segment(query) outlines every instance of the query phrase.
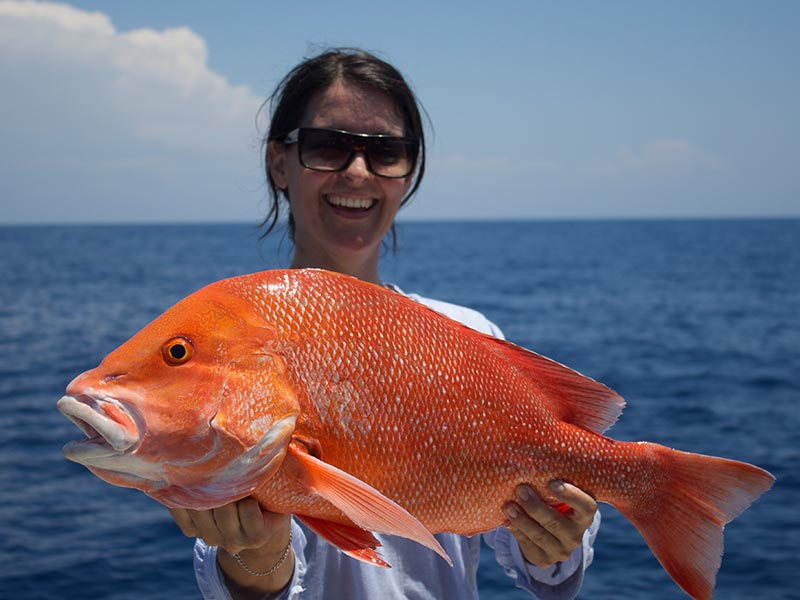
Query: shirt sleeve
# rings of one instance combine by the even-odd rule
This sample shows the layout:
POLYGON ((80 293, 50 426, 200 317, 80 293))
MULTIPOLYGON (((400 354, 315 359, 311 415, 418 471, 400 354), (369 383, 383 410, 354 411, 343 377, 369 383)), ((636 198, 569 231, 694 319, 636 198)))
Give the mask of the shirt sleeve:
POLYGON ((591 525, 584 534, 581 546, 576 549, 568 559, 547 568, 539 568, 527 562, 522 555, 518 542, 506 528, 499 528, 483 534, 483 539, 495 552, 497 561, 503 568, 506 574, 514 580, 517 587, 526 590, 540 600, 573 600, 577 595, 582 585, 584 572, 592 562, 594 553, 593 546, 600 524, 600 514, 598 510, 591 525))
MULTIPOLYGON (((194 549, 194 567, 196 580, 201 593, 204 600, 233 600, 225 584, 224 576, 216 563, 218 547, 208 545, 200 539, 196 539, 194 549)), ((287 587, 279 594, 267 598, 278 600, 296 600, 303 590, 303 581, 307 568, 304 551, 306 544, 305 534, 299 526, 292 519, 292 542, 295 558, 295 565, 293 575, 287 587)))

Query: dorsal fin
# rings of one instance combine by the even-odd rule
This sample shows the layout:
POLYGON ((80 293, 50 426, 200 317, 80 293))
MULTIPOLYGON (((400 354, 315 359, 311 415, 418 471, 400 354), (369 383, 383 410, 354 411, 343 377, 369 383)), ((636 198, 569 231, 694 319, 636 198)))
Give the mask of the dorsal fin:
POLYGON ((604 385, 557 362, 509 342, 489 336, 485 336, 491 349, 511 363, 513 367, 532 380, 548 394, 543 399, 554 414, 564 421, 598 433, 603 433, 617 421, 625 405, 623 398, 604 385))
POLYGON ((446 318, 456 330, 460 329, 470 337, 477 336, 485 343, 487 348, 509 363, 526 377, 534 381, 545 394, 539 400, 545 403, 550 411, 563 421, 583 428, 601 434, 616 423, 625 405, 624 399, 606 386, 555 361, 507 341, 471 328, 442 314, 435 310, 422 304, 417 304, 420 310, 427 310, 441 318, 446 318))

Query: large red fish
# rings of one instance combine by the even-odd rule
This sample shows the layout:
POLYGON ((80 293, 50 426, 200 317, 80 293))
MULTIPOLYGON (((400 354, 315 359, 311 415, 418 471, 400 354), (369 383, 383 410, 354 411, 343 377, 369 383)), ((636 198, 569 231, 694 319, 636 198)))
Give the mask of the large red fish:
POLYGON ((772 485, 772 475, 746 463, 676 451, 656 444, 618 442, 600 434, 618 419, 625 402, 608 388, 559 364, 517 346, 477 333, 396 293, 340 274, 316 270, 266 271, 216 282, 181 301, 104 359, 100 365, 72 380, 57 407, 83 430, 88 438, 65 446, 65 455, 112 484, 140 489, 166 506, 208 509, 252 494, 268 510, 292 513, 320 535, 356 558, 382 565, 373 531, 412 538, 446 556, 431 532, 473 534, 494 528, 505 522, 501 508, 521 482, 530 484, 548 499, 548 481, 565 480, 614 506, 634 524, 668 573, 694 599, 710 599, 722 555, 722 528, 772 485))

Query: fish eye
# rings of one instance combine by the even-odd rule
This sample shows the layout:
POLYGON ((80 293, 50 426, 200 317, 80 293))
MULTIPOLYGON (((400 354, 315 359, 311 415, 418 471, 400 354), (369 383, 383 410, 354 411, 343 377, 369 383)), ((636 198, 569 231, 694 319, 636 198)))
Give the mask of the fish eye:
POLYGON ((162 355, 166 363, 172 366, 178 366, 184 364, 190 360, 194 353, 194 349, 190 341, 182 337, 176 337, 166 342, 162 348, 162 355))

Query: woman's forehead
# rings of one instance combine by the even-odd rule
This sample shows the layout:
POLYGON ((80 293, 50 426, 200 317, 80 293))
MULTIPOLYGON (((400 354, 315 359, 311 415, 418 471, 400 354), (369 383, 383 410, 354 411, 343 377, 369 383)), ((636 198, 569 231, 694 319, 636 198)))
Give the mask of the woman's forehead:
POLYGON ((403 117, 392 99, 386 93, 366 87, 344 82, 337 82, 312 97, 306 109, 301 126, 340 129, 354 132, 376 134, 405 135, 403 117))

